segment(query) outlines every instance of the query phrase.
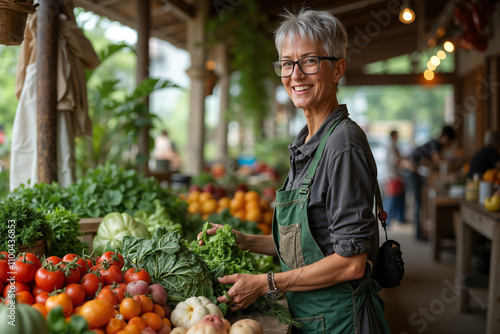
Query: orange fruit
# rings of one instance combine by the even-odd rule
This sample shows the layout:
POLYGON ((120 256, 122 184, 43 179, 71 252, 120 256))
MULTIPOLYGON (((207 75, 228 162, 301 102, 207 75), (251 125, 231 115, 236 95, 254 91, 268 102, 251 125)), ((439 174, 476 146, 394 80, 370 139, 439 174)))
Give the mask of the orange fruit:
POLYGON ((273 216, 273 211, 267 211, 262 214, 262 222, 270 226, 272 224, 273 216))
POLYGON ((44 319, 47 315, 47 311, 45 305, 40 303, 36 303, 32 305, 31 305, 34 309, 38 310, 44 317, 44 319))
POLYGON ((146 322, 140 316, 136 316, 132 318, 128 321, 129 326, 130 325, 133 324, 137 326, 141 331, 145 329, 144 328, 148 327, 147 326, 146 322))
POLYGON ((141 304, 132 298, 128 297, 123 299, 121 305, 120 303, 119 311, 122 315, 125 320, 128 320, 136 316, 140 315, 141 309, 141 304))
POLYGON ((206 201, 214 198, 212 194, 208 192, 202 192, 199 197, 198 202, 202 204, 206 201))
POLYGON ((141 318, 145 321, 147 325, 156 331, 160 329, 161 327, 162 322, 160 317, 158 314, 151 312, 147 312, 143 314, 142 313, 141 318))
POLYGON ((126 324, 122 321, 116 318, 111 318, 105 328, 106 334, 115 334, 124 328, 126 324))
POLYGON ((201 192, 197 190, 190 192, 187 197, 187 202, 189 203, 198 202, 201 192))
POLYGON ((237 218, 243 221, 245 220, 245 211, 243 210, 238 210, 232 213, 233 217, 237 218))
POLYGON ((262 198, 261 198, 259 202, 260 207, 262 211, 266 211, 271 210, 270 204, 266 199, 262 198))
POLYGON ((252 222, 256 222, 256 223, 260 222, 262 218, 262 214, 259 208, 255 209, 251 209, 246 211, 245 219, 248 221, 252 222))
POLYGON ((141 308, 141 313, 151 312, 153 308, 153 303, 152 299, 144 295, 135 295, 134 298, 134 300, 139 301, 141 308))
POLYGON ((204 202, 203 203, 201 209, 202 212, 208 214, 214 213, 217 211, 218 205, 217 200, 213 199, 208 199, 204 202))
POLYGON ((247 202, 250 201, 254 201, 259 202, 260 200, 260 196, 258 192, 251 190, 247 192, 246 192, 244 196, 244 197, 247 202))
POLYGON ((133 324, 127 324, 123 329, 125 333, 130 334, 141 334, 142 332, 143 331, 139 329, 137 325, 133 324))
POLYGON ((107 324, 112 317, 114 317, 114 306, 110 302, 103 300, 92 300, 85 303, 82 307, 80 311, 80 315, 85 318, 90 328, 96 328, 101 327, 107 324))
POLYGON ((155 304, 154 303, 152 312, 157 314, 161 317, 159 318, 164 318, 165 316, 165 311, 162 306, 158 305, 160 304, 155 304))
POLYGON ((245 206, 245 202, 243 198, 244 197, 234 197, 234 198, 230 200, 230 204, 229 207, 231 212, 235 212, 239 210, 243 210, 245 206))
POLYGON ((218 207, 221 208, 229 208, 231 199, 227 197, 223 197, 219 199, 218 203, 218 207))
POLYGON ((200 212, 200 204, 197 202, 193 202, 188 205, 188 212, 192 214, 195 214, 200 212))
POLYGON ((236 191, 233 197, 234 198, 242 198, 240 199, 244 200, 245 194, 245 192, 241 190, 237 190, 239 191, 236 191))

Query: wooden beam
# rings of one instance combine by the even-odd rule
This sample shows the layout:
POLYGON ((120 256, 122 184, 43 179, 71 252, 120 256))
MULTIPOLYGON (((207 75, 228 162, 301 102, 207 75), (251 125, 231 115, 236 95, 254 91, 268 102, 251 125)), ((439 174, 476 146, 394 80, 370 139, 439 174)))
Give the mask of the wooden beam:
POLYGON ((418 51, 422 52, 430 46, 429 43, 433 46, 437 41, 435 40, 433 44, 431 40, 436 39, 439 28, 446 28, 449 24, 452 19, 454 10, 459 3, 463 2, 459 0, 449 0, 446 4, 435 22, 430 30, 425 34, 424 38, 420 42, 418 47, 418 51))
POLYGON ((109 20, 116 21, 133 29, 137 29, 137 23, 134 17, 126 17, 116 10, 108 7, 103 7, 93 1, 89 0, 74 0, 75 7, 81 7, 88 11, 94 12, 96 14, 108 18, 109 20))
POLYGON ((454 84, 456 80, 456 76, 454 74, 446 73, 436 73, 435 77, 431 82, 424 79, 422 74, 391 74, 373 75, 356 72, 346 72, 344 76, 345 77, 347 86, 358 86, 363 85, 367 86, 374 85, 423 85, 428 86, 446 84, 454 84))
POLYGON ((195 8, 191 5, 187 3, 183 0, 159 0, 162 2, 170 6, 171 9, 174 14, 180 18, 186 21, 191 20, 195 17, 195 8))
POLYGON ((50 184, 57 179, 57 70, 58 48, 58 15, 59 7, 56 0, 39 0, 40 5, 37 10, 37 50, 36 54, 37 60, 37 161, 38 183, 50 184))

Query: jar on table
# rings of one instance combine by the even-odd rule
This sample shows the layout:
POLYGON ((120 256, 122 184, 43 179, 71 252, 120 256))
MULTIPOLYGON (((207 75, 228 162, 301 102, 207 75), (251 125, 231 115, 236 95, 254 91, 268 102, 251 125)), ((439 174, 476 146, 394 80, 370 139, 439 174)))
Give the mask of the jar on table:
POLYGON ((465 196, 466 201, 474 202, 478 202, 479 196, 479 174, 475 173, 477 174, 474 174, 472 179, 467 180, 465 196))

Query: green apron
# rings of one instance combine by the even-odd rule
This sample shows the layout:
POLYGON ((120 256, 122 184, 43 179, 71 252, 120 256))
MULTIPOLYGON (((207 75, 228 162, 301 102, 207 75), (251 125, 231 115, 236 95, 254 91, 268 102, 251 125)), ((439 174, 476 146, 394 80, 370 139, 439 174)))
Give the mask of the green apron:
MULTIPOLYGON (((297 292, 287 292, 286 296, 291 314, 301 325, 300 332, 310 334, 320 333, 335 334, 360 333, 359 325, 360 321, 359 316, 364 308, 366 300, 370 299, 374 309, 379 328, 375 330, 368 329, 367 333, 390 333, 384 315, 385 302, 377 295, 380 287, 376 281, 372 280, 366 284, 354 289, 349 282, 340 283, 329 287, 311 291, 297 292)), ((273 220, 273 238, 281 263, 282 271, 287 271, 317 262, 325 257, 311 234, 308 222, 307 210, 310 188, 314 175, 328 138, 336 126, 342 120, 338 120, 329 130, 322 139, 309 169, 307 177, 302 181, 302 187, 298 189, 284 190, 287 180, 282 188, 276 192, 276 205, 273 220)))

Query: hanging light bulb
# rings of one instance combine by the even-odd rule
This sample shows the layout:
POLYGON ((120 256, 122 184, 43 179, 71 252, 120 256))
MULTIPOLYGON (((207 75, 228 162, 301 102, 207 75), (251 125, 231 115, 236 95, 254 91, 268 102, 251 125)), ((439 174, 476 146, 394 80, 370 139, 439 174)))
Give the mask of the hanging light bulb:
POLYGON ((453 52, 454 48, 454 44, 452 42, 448 41, 447 40, 444 44, 444 49, 448 52, 453 52))
POLYGON ((412 23, 415 19, 415 15, 414 11, 410 8, 408 1, 404 1, 399 14, 399 19, 402 23, 407 24, 408 24, 412 23))
POLYGON ((430 81, 434 79, 434 72, 428 69, 424 71, 423 75, 426 80, 430 81))

